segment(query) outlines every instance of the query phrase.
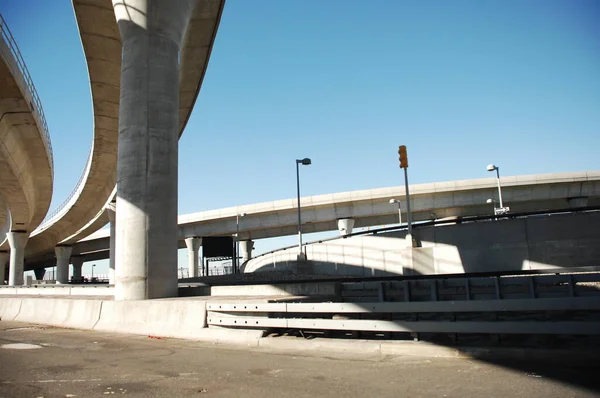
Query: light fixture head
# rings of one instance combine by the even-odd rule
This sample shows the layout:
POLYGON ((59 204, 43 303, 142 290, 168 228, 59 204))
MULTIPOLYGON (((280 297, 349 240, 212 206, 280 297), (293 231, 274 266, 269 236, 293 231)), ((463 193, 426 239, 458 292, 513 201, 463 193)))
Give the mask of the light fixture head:
POLYGON ((390 199, 389 202, 391 204, 399 203, 399 201, 397 199, 393 198, 394 199, 390 199))
POLYGON ((311 165, 311 159, 309 158, 306 158, 302 159, 298 159, 297 158, 296 163, 304 165, 311 165))
POLYGON ((244 212, 240 214, 240 217, 244 217, 248 214, 244 212))
POLYGON ((487 199, 486 203, 488 204, 492 204, 493 203, 493 199, 489 198, 490 199, 487 199))
POLYGON ((497 166, 496 166, 493 164, 489 164, 487 167, 487 171, 491 172, 497 170, 497 166))

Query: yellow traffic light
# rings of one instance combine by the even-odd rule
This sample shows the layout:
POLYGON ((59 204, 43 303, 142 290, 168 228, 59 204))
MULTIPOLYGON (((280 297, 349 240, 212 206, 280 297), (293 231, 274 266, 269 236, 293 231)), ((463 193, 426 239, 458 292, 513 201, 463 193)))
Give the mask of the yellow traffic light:
POLYGON ((405 145, 400 145, 398 151, 399 154, 400 168, 408 168, 408 163, 407 150, 405 145))

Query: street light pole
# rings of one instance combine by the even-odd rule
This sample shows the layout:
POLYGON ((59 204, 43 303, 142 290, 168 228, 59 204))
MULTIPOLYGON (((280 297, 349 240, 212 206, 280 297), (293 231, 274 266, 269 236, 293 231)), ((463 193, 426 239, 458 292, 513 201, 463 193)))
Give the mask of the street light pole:
POLYGON ((503 208, 503 203, 501 187, 499 172, 499 167, 496 167, 497 180, 497 184, 498 188, 499 196, 500 207, 503 208))
POLYGON ((399 200, 395 199, 390 199, 389 203, 392 204, 397 204, 398 206, 398 210, 399 222, 400 226, 402 224, 401 207, 401 203, 399 200))
POLYGON ((298 224, 298 231, 299 243, 298 241, 299 256, 303 255, 302 244, 302 230, 301 215, 300 192, 299 168, 299 164, 306 165, 311 165, 311 158, 305 158, 303 159, 296 159, 297 184, 297 202, 298 224))
POLYGON ((491 172, 495 171, 496 173, 496 180, 498 189, 499 201, 499 207, 497 211, 499 214, 503 214, 509 211, 509 207, 505 208, 503 205, 503 200, 502 195, 500 178, 499 171, 499 167, 493 164, 489 164, 487 167, 487 171, 491 172))

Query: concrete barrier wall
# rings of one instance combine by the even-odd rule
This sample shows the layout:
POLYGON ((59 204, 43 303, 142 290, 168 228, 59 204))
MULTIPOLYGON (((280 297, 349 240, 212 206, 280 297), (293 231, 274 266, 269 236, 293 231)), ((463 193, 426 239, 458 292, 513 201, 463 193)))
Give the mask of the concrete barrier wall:
POLYGON ((18 315, 21 308, 23 298, 0 298, 0 319, 8 321, 14 320, 14 318, 18 315))
POLYGON ((151 300, 141 301, 117 301, 86 299, 48 298, 18 298, 0 297, 0 317, 5 320, 10 320, 69 328, 88 329, 123 333, 192 339, 205 339, 213 335, 206 333, 206 304, 205 300, 179 299, 151 300))
POLYGON ((359 236, 306 246, 306 253, 309 261, 307 266, 299 266, 296 262, 296 250, 283 251, 249 260, 244 266, 244 272, 283 271, 328 275, 377 276, 393 275, 507 271, 598 265, 600 257, 600 213, 585 213, 561 214, 545 216, 419 228, 414 233, 421 247, 409 249, 404 238, 406 232, 394 232, 369 236, 359 236))
POLYGON ((0 296, 14 296, 18 295, 29 296, 35 295, 54 296, 102 296, 102 297, 114 295, 114 287, 110 286, 71 286, 67 285, 63 286, 41 285, 34 285, 32 286, 19 286, 18 288, 8 287, 4 287, 0 288, 0 296))
POLYGON ((320 244, 306 246, 306 255, 309 260, 308 264, 296 264, 297 250, 291 250, 279 252, 249 260, 244 267, 244 272, 281 271, 303 273, 314 273, 326 275, 350 275, 360 277, 394 275, 403 274, 403 251, 406 247, 406 241, 393 236, 359 236, 351 238, 338 240, 320 244))
POLYGON ((202 329, 206 327, 206 303, 202 300, 164 299, 164 300, 126 301, 104 301, 99 321, 94 328, 95 330, 138 334, 191 339, 200 338, 202 329))
POLYGON ((20 313, 14 318, 14 321, 36 323, 71 328, 92 329, 98 320, 103 301, 99 300, 84 300, 62 299, 58 298, 50 299, 24 298, 22 301, 20 313))

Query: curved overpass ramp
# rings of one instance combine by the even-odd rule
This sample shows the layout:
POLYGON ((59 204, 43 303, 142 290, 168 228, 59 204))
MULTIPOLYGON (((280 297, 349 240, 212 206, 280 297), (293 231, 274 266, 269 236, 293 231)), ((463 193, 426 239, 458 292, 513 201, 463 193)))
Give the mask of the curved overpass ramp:
MULTIPOLYGON (((113 199, 116 184, 118 131, 121 61, 121 40, 111 0, 73 0, 73 6, 81 38, 89 73, 94 115, 94 136, 87 164, 79 182, 70 196, 31 236, 26 251, 27 258, 51 251, 57 244, 75 241, 97 230, 109 221, 104 208, 113 199)), ((194 12, 182 47, 179 86, 180 108, 180 137, 190 116, 205 74, 224 5, 224 0, 196 0, 194 12)))
POLYGON ((53 160, 51 143, 42 107, 31 78, 15 42, 2 17, 0 15, 0 28, 2 35, 0 42, 0 212, 0 250, 8 250, 7 233, 11 231, 29 233, 41 223, 49 208, 53 189, 53 160))

